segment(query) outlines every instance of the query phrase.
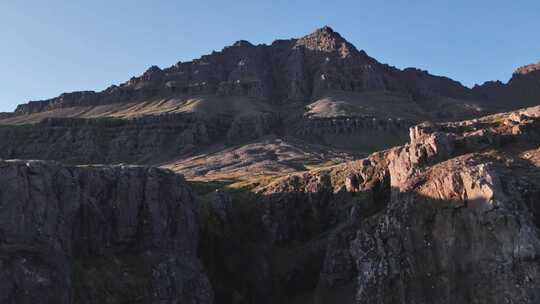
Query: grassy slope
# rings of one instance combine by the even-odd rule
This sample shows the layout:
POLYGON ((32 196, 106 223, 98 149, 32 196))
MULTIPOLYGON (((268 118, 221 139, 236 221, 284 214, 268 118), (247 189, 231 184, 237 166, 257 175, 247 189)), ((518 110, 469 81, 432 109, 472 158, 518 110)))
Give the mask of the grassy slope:
POLYGON ((258 100, 246 97, 190 96, 174 96, 176 97, 158 98, 152 99, 142 102, 116 103, 103 105, 60 108, 43 112, 17 116, 0 120, 0 124, 21 124, 36 123, 46 118, 54 117, 67 118, 101 118, 110 117, 127 119, 147 115, 155 115, 173 113, 198 113, 206 115, 216 115, 220 114, 231 115, 243 115, 256 112, 272 111, 272 107, 268 104, 258 100))

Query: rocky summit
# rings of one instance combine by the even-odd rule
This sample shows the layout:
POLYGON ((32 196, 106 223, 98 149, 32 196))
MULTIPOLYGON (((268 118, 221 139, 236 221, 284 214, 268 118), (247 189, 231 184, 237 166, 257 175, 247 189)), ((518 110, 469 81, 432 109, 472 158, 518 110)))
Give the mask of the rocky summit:
POLYGON ((488 82, 470 89, 453 80, 410 67, 403 70, 381 63, 356 47, 327 25, 303 37, 256 45, 244 40, 189 62, 180 62, 168 68, 151 67, 140 76, 100 92, 89 91, 65 93, 55 98, 21 104, 13 113, 0 113, 0 303, 196 303, 289 303, 293 304, 358 303, 450 304, 457 303, 540 303, 540 94, 538 64, 517 69, 508 83, 488 82))

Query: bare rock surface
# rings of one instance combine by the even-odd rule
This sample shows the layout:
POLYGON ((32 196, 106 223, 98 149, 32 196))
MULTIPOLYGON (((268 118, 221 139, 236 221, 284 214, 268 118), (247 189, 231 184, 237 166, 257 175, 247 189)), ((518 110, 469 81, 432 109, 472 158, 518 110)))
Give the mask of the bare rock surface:
POLYGON ((267 238, 276 248, 296 248, 290 260, 318 274, 318 281, 302 284, 297 280, 298 270, 292 266, 284 270, 287 285, 302 286, 294 293, 284 287, 285 297, 291 303, 426 303, 535 303, 540 300, 540 290, 537 283, 540 278, 540 225, 538 203, 540 196, 539 146, 540 142, 540 106, 466 121, 440 124, 426 123, 410 128, 410 143, 374 154, 365 159, 284 177, 260 189, 262 203, 259 215, 267 238))
POLYGON ((227 116, 209 118, 193 114, 167 114, 169 115, 146 116, 128 120, 114 119, 49 118, 37 124, 10 126, 0 126, 1 149, 0 156, 6 158, 60 160, 73 164, 104 163, 124 163, 155 164, 190 153, 226 137, 229 142, 246 141, 270 133, 278 118, 269 114, 261 116, 246 116, 241 119, 233 119, 227 116))
POLYGON ((213 303, 212 289, 196 255, 199 227, 194 198, 182 177, 166 170, 151 168, 123 166, 66 167, 51 161, 0 161, 0 266, 0 303, 123 303, 127 302, 158 303, 213 303))
MULTIPOLYGON (((37 161, 1 161, 0 225, 2 301, 8 303, 92 303, 106 300, 151 303, 212 303, 254 303, 538 303, 540 295, 537 282, 540 278, 540 209, 537 204, 540 199, 540 106, 468 120, 446 123, 423 123, 410 128, 408 144, 377 152, 361 159, 311 168, 255 183, 248 187, 231 188, 229 183, 193 181, 194 195, 180 176, 163 169, 123 166, 65 167, 57 163, 37 161)), ((184 163, 186 172, 197 171, 207 158, 224 177, 245 167, 256 168, 261 160, 270 160, 265 168, 291 168, 291 161, 338 155, 322 150, 306 157, 302 148, 274 137, 220 154, 201 156, 200 162, 184 163)))

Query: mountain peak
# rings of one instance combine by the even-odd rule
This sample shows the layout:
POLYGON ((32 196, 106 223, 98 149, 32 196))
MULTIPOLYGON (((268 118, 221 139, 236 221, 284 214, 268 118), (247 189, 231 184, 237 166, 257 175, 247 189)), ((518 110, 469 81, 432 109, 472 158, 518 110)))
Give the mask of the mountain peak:
POLYGON ((326 25, 322 27, 317 29, 313 32, 301 38, 301 39, 317 37, 325 37, 337 40, 344 41, 346 40, 339 34, 339 33, 335 31, 329 26, 326 25))
POLYGON ((350 53, 352 51, 356 51, 355 47, 343 38, 338 32, 334 31, 330 26, 324 26, 318 29, 311 33, 297 40, 296 45, 297 47, 301 46, 306 48, 312 50, 327 52, 339 51, 345 55, 350 53))
POLYGON ((237 41, 233 44, 231 45, 234 47, 252 47, 253 45, 252 43, 246 40, 239 40, 237 41))

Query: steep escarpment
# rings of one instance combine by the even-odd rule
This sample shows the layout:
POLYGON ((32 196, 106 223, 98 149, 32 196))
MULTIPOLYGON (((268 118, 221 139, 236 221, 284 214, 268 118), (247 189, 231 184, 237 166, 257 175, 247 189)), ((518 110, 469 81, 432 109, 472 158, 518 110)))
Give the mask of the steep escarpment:
POLYGON ((192 117, 182 117, 178 116, 149 117, 130 121, 115 119, 59 119, 51 118, 34 125, 28 125, 0 127, 2 151, 1 156, 5 158, 38 159, 59 160, 75 164, 102 163, 139 163, 147 161, 151 158, 156 159, 168 156, 172 157, 187 152, 195 146, 208 144, 211 139, 219 135, 221 125, 209 126, 203 120, 192 117))
POLYGON ((389 151, 388 156, 392 195, 387 208, 380 214, 360 223, 350 244, 350 252, 358 272, 355 297, 357 303, 393 303, 400 300, 409 303, 429 302, 446 303, 503 303, 508 300, 532 303, 538 301, 540 294, 535 282, 538 278, 540 267, 538 256, 540 252, 538 216, 534 202, 538 202, 538 179, 540 172, 537 166, 530 163, 524 154, 538 154, 540 107, 525 111, 461 123, 441 125, 425 125, 411 129, 411 142, 406 146, 389 151), (388 293, 389 288, 393 288, 396 292, 388 293))
POLYGON ((0 157, 9 158, 60 160, 74 164, 103 163, 125 163, 154 164, 179 157, 217 142, 233 143, 237 141, 243 141, 259 137, 269 133, 278 122, 278 118, 272 114, 245 116, 236 119, 230 116, 208 117, 192 114, 169 114, 167 115, 146 116, 132 119, 116 119, 48 118, 39 123, 13 126, 0 126, 1 150, 0 157))
POLYGON ((182 177, 161 169, 123 166, 66 167, 54 162, 32 161, 0 161, 0 265, 0 302, 5 303, 181 303, 213 303, 212 289, 197 257, 197 250, 199 227, 194 197, 182 177))
POLYGON ((255 194, 223 193, 210 200, 208 215, 214 214, 214 224, 203 230, 203 244, 221 244, 211 250, 215 254, 205 256, 205 265, 209 265, 211 281, 218 291, 217 300, 236 298, 244 304, 260 298, 264 302, 305 303, 505 303, 512 300, 535 304, 540 298, 536 282, 540 279, 540 233, 538 203, 540 199, 540 170, 538 166, 540 138, 540 107, 460 122, 441 124, 425 123, 410 129, 410 143, 374 154, 365 159, 291 175, 259 187, 255 194), (242 252, 243 259, 234 261, 227 257, 225 266, 219 263, 220 256, 229 256, 228 252, 242 252), (245 237, 244 242, 232 244, 224 241, 237 234, 245 237), (238 284, 220 279, 225 275, 241 278, 238 284), (230 263, 242 263, 241 269, 231 268, 230 263), (256 235, 251 235, 247 231, 257 231, 256 235))
POLYGON ((466 155, 437 165, 418 177, 427 179, 404 192, 396 192, 384 213, 361 224, 350 244, 349 251, 358 271, 355 295, 357 303, 394 303, 399 300, 408 303, 504 303, 508 301, 537 302, 540 296, 536 281, 539 275, 538 253, 540 248, 537 221, 529 201, 538 201, 538 168, 527 170, 522 177, 514 176, 516 169, 509 169, 489 157, 466 155), (524 182, 523 177, 530 178, 530 183, 524 182), (387 292, 392 287, 395 292, 387 292))
POLYGON ((355 295, 357 303, 432 302, 435 298, 437 303, 503 303, 507 301, 537 302, 540 296, 536 283, 540 268, 538 260, 540 245, 537 209, 539 168, 528 161, 531 154, 538 154, 540 107, 512 114, 461 123, 433 126, 425 125, 411 130, 411 144, 392 150, 388 154, 392 191, 392 197, 383 213, 360 224, 354 239, 350 244, 350 252, 359 272, 355 295), (387 292, 392 287, 396 292, 387 292))
POLYGON ((426 123, 410 128, 408 144, 372 154, 366 158, 292 174, 258 183, 255 189, 227 188, 227 181, 192 182, 193 194, 179 176, 165 170, 136 167, 65 167, 58 164, 38 161, 3 161, 0 165, 0 236, 2 271, 2 300, 7 303, 93 303, 97 301, 153 303, 159 299, 166 302, 210 303, 215 295, 215 303, 396 303, 505 303, 509 301, 536 303, 540 298, 537 282, 540 278, 540 212, 537 204, 540 199, 540 106, 466 121, 447 123, 426 123))
POLYGON ((295 137, 301 138, 311 141, 315 141, 333 147, 342 148, 354 151, 371 152, 383 149, 392 146, 401 144, 407 140, 407 129, 415 123, 402 119, 381 119, 371 116, 356 117, 352 116, 345 117, 312 117, 300 120, 295 128, 292 132, 295 137))

